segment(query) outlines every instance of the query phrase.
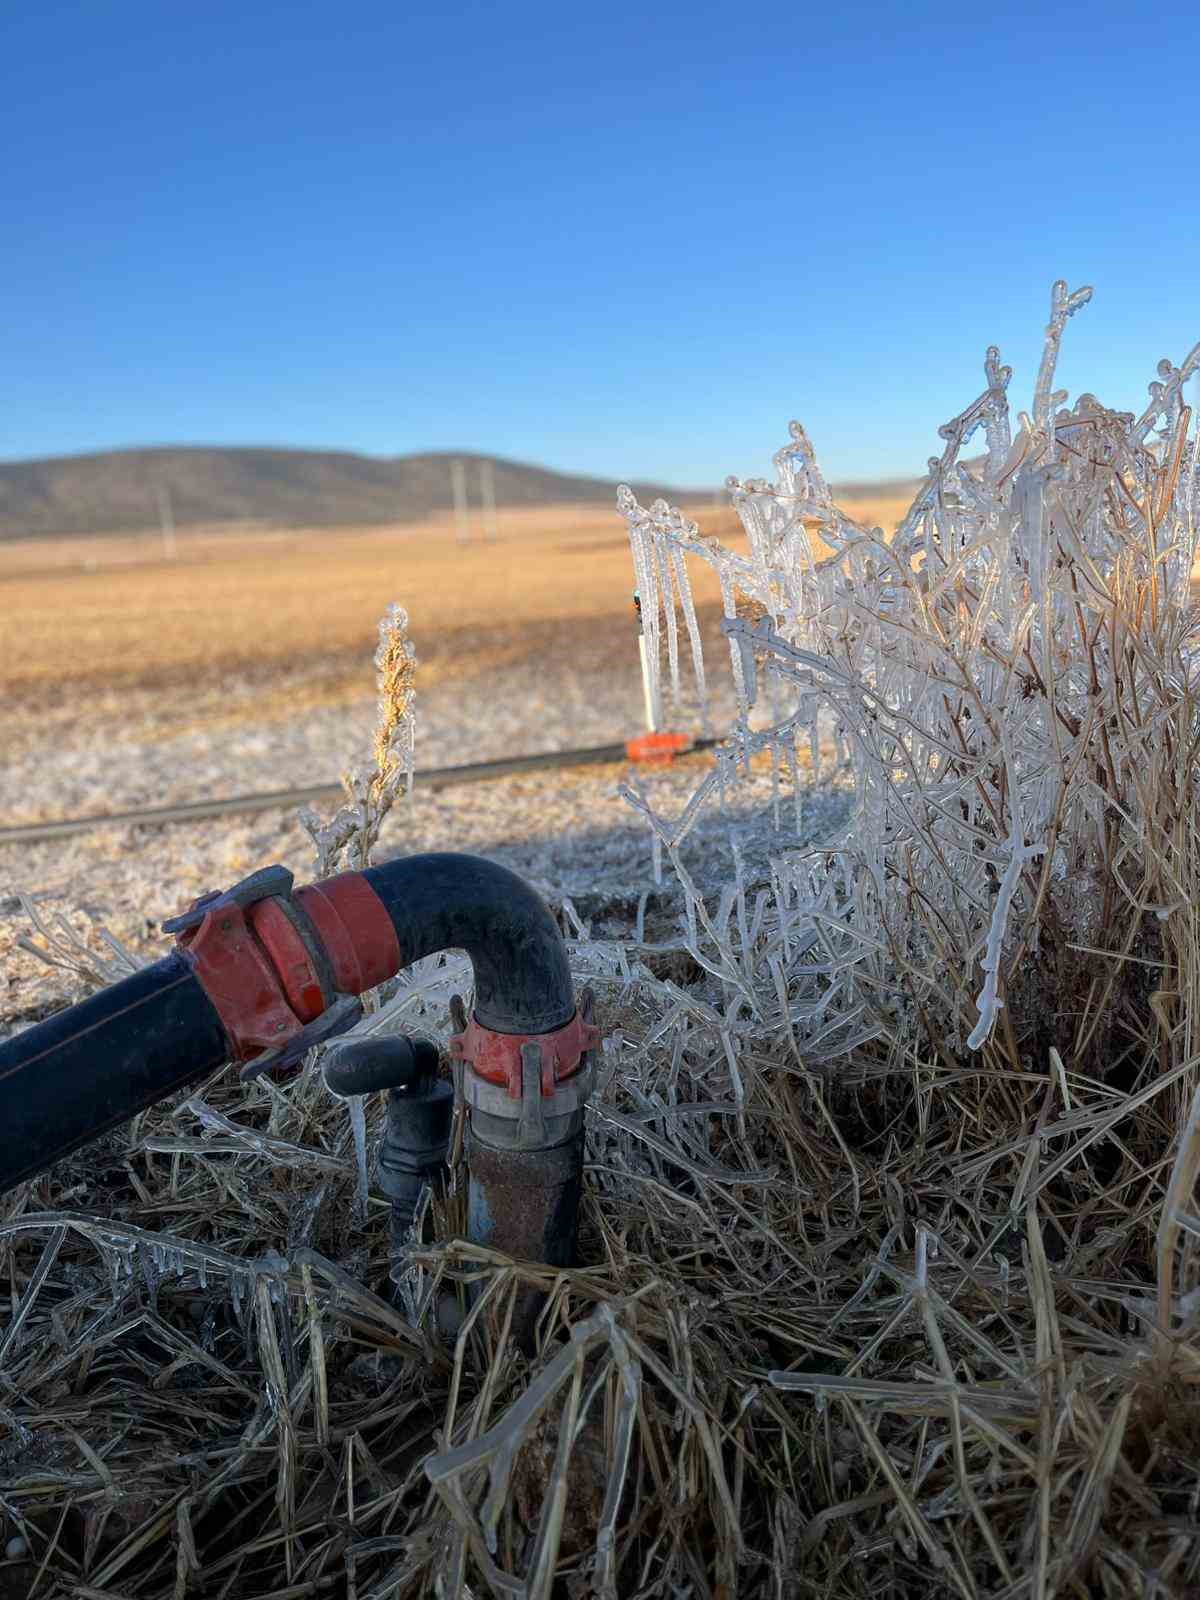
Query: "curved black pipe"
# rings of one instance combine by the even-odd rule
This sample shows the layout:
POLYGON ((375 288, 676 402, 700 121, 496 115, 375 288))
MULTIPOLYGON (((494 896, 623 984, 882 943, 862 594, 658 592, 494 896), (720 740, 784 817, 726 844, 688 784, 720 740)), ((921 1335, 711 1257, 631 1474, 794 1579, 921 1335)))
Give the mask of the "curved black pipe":
POLYGON ((0 1190, 39 1173, 86 1142, 124 1123, 138 1112, 190 1082, 201 1079, 228 1059, 229 1047, 220 1019, 192 970, 179 954, 172 954, 0 1045, 0 1190))
POLYGON ((480 1024, 502 1034, 542 1034, 564 1027, 575 1014, 574 992, 565 945, 556 922, 539 896, 516 873, 483 858, 458 853, 431 853, 398 859, 362 873, 387 910, 395 929, 404 964, 446 949, 463 949, 470 956, 474 974, 474 1014, 480 1024))
MULTIPOLYGON (((187 958, 177 952, 0 1045, 0 1191, 38 1173, 86 1141, 122 1124, 138 1111, 221 1066, 233 1053, 220 1019, 187 958)), ((361 874, 385 908, 396 933, 403 965, 443 949, 460 948, 470 954, 475 976, 475 1016, 495 1032, 541 1034, 566 1026, 576 1008, 565 946, 555 921, 539 897, 517 875, 485 859, 463 854, 433 853, 396 860, 361 874)))

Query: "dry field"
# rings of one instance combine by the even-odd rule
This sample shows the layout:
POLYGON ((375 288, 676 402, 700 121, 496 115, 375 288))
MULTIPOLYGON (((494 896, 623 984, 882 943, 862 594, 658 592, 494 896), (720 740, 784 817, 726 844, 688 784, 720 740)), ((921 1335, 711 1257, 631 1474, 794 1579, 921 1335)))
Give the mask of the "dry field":
MULTIPOLYGON (((373 655, 378 618, 392 599, 406 606, 418 655, 417 770, 513 753, 603 743, 641 731, 642 699, 631 604, 632 562, 624 523, 613 507, 570 507, 500 512, 496 542, 458 544, 452 520, 391 528, 276 530, 248 526, 180 531, 176 560, 164 560, 160 539, 145 534, 0 543, 0 725, 6 755, 0 774, 0 826, 329 781, 368 752, 374 716, 373 655)), ((84 907, 146 959, 161 953, 157 923, 188 898, 276 859, 303 873, 310 851, 291 809, 164 828, 105 827, 69 842, 0 846, 0 1027, 62 1002, 69 988, 15 946, 29 928, 15 896, 32 894, 50 910, 84 907)), ((621 771, 605 767, 536 783, 488 784, 432 796, 418 787, 414 812, 389 822, 384 848, 464 848, 505 860, 550 892, 582 888, 562 850, 574 839, 607 882, 642 880, 650 866, 645 829, 616 793, 621 771)), ((726 690, 717 584, 699 561, 692 576, 717 688, 726 690)), ((702 531, 729 541, 737 525, 731 507, 691 507, 702 531)), ((904 507, 887 503, 846 505, 853 515, 890 527, 904 507)), ((674 783, 681 807, 697 773, 681 769, 674 783)))
POLYGON ((13 544, 0 551, 7 613, 15 626, 2 668, 8 694, 39 701, 68 685, 194 686, 199 674, 347 658, 358 688, 379 613, 393 597, 405 605, 424 660, 444 662, 464 649, 504 649, 545 624, 630 620, 631 563, 623 525, 611 510, 550 509, 505 517, 495 541, 458 543, 451 522, 338 530, 260 530, 182 534, 176 560, 164 560, 158 539, 142 536, 13 544))
MULTIPOLYGON (((158 536, 139 535, 10 542, 0 546, 0 582, 6 633, 0 679, 7 720, 88 718, 90 706, 100 710, 108 727, 121 720, 121 694, 153 689, 183 717, 240 721, 270 713, 280 696, 292 712, 360 695, 377 618, 393 598, 405 606, 422 663, 422 688, 457 670, 466 653, 475 668, 552 655, 555 647, 603 634, 617 648, 631 622, 632 565, 624 525, 614 508, 571 506, 500 513, 496 541, 457 542, 451 519, 406 526, 335 530, 266 530, 249 527, 181 532, 175 561, 165 560, 158 536), (223 708, 211 703, 224 675, 255 672, 260 693, 223 708), (291 694, 279 677, 298 668, 306 668, 304 691, 291 694)), ((703 532, 728 539, 737 519, 728 507, 690 507, 703 532)), ((890 525, 903 508, 897 501, 847 505, 852 514, 890 525)), ((698 562, 695 578, 697 604, 710 610, 719 599, 716 582, 698 562)))

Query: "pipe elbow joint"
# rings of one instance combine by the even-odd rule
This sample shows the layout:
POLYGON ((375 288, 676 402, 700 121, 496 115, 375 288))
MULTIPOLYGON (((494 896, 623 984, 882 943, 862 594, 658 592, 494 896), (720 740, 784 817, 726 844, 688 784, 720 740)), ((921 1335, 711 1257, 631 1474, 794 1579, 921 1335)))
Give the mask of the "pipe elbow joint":
POLYGON ((361 878, 388 912, 404 965, 443 949, 463 949, 471 960, 474 978, 474 1015, 480 1024, 495 1032, 513 1034, 547 1034, 565 1026, 576 1012, 573 985, 564 942, 556 922, 540 897, 515 873, 482 857, 446 852, 406 857, 363 872, 361 878))

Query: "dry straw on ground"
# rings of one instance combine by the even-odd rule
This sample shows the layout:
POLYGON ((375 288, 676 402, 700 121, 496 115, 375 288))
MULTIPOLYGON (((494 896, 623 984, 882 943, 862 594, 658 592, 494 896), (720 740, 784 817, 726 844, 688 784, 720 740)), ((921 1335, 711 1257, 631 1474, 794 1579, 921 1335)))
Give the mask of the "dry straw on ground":
MULTIPOLYGON (((1005 442, 1004 371, 992 357, 986 395, 954 425, 897 545, 844 519, 823 495, 802 434, 789 447, 790 482, 739 489, 760 561, 725 569, 738 673, 803 668, 802 706, 858 703, 841 740, 869 754, 856 832, 798 864, 781 804, 775 863, 759 882, 735 850, 728 894, 690 899, 676 939, 655 949, 571 932, 574 972, 594 988, 607 1038, 589 1129, 582 1267, 572 1273, 517 1266, 463 1242, 462 1171, 430 1212, 400 1314, 387 1297, 386 1207, 353 1224, 350 1138, 312 1060, 290 1084, 211 1082, 7 1198, 1 1226, 13 1306, 0 1351, 6 1445, 0 1504, 28 1548, 14 1593, 107 1597, 460 1596, 547 1597, 1186 1596, 1200 1591, 1199 1267, 1200 1057, 1192 1034, 1200 972, 1194 801, 1198 715, 1188 594, 1200 465, 1178 369, 1168 367, 1141 420, 1083 402, 1065 413, 1044 367, 1032 416, 1005 442), (504 1337, 517 1289, 533 1280, 549 1292, 539 1355, 528 1364, 504 1337), (436 1338, 430 1309, 445 1288, 482 1287, 454 1345, 436 1338), (796 529, 796 508, 823 521, 832 566, 811 562, 796 529), (983 477, 957 461, 975 421, 989 430, 983 477), (994 676, 947 681, 985 646, 1000 656, 994 676), (986 512, 977 540, 963 542, 964 504, 986 512), (901 699, 920 650, 926 693, 901 699), (769 623, 746 639, 742 594, 769 623), (1013 597, 1041 582, 1026 629, 1013 597), (906 816, 898 845, 875 835, 906 816)), ((363 1027, 448 1037, 448 1000, 467 977, 461 956, 427 959, 389 985, 363 1027)), ((693 530, 658 507, 638 527, 641 588, 665 584, 693 530)), ((735 761, 759 738, 791 770, 783 737, 746 724, 698 805, 736 781, 735 761)), ((670 858, 692 813, 655 823, 670 858)), ((782 723, 797 687, 775 671, 782 723)), ((1054 348, 1070 302, 1056 298, 1054 348)))

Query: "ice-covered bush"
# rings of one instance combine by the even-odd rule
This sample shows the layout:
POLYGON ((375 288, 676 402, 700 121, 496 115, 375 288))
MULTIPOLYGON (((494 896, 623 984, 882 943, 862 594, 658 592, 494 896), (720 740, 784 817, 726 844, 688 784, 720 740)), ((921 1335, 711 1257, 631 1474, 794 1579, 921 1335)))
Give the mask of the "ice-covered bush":
POLYGON ((944 444, 895 534, 857 524, 837 508, 800 423, 775 458, 776 482, 727 480, 750 547, 746 554, 721 546, 661 500, 646 510, 622 487, 652 661, 678 686, 682 611, 703 696, 706 685, 685 567, 689 556, 709 562, 719 576, 740 714, 733 737, 679 819, 659 817, 632 791, 671 857, 702 807, 763 758, 795 788, 799 753, 819 778, 834 764, 855 786, 854 820, 845 836, 818 851, 791 851, 781 830, 769 887, 751 911, 740 883, 718 922, 685 882, 694 953, 763 1026, 789 1029, 808 1060, 835 1059, 872 1040, 885 1061, 915 1044, 949 1062, 989 1044, 1012 1059, 1053 1046, 1106 1068, 1146 1044, 1186 1057, 1193 1050, 1186 990, 1197 962, 1195 803, 1198 724, 1190 577, 1196 554, 1200 456, 1184 386, 1200 365, 1200 345, 1178 367, 1163 359, 1138 417, 1053 388, 1064 325, 1092 294, 1057 282, 1030 413, 1009 414, 1009 370, 989 348, 984 392, 939 431, 944 444), (966 448, 982 433, 987 452, 972 460, 966 448))

